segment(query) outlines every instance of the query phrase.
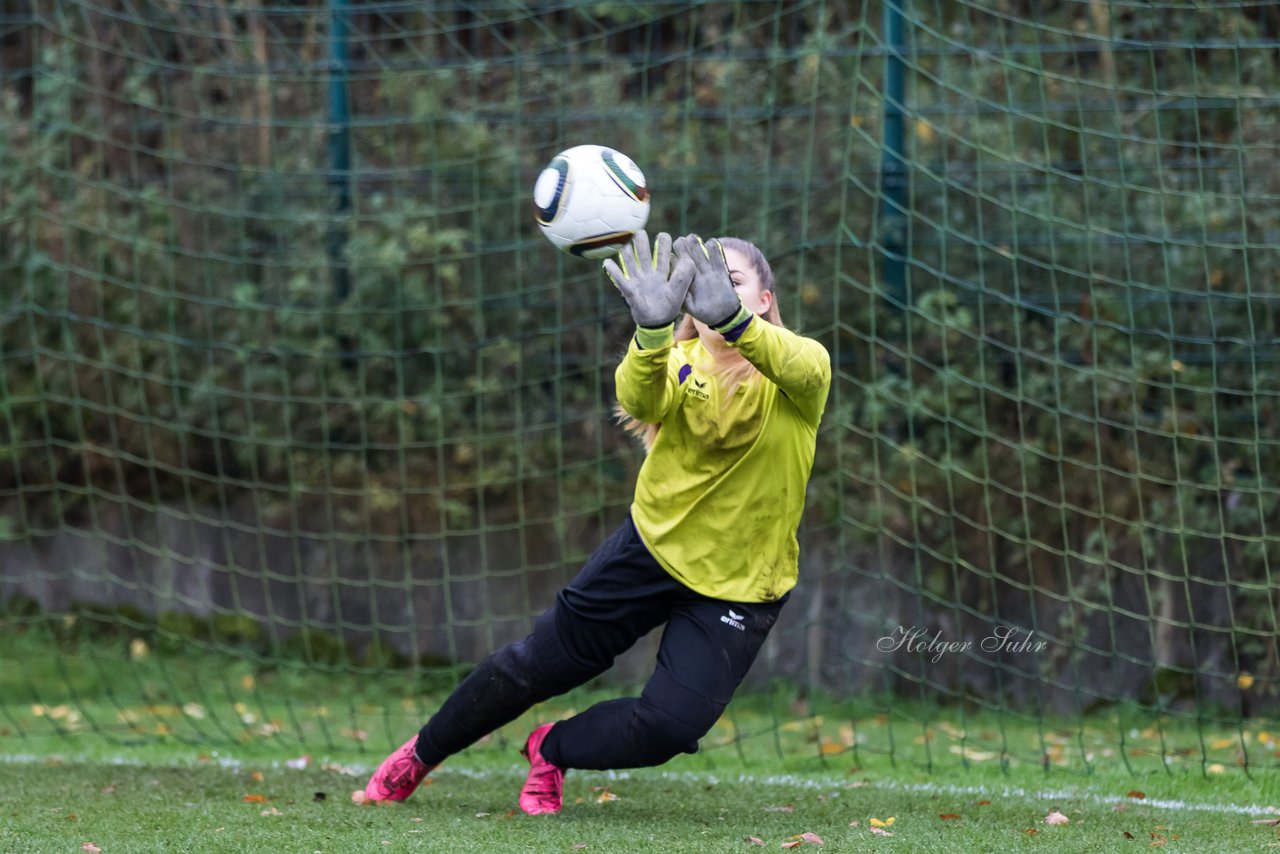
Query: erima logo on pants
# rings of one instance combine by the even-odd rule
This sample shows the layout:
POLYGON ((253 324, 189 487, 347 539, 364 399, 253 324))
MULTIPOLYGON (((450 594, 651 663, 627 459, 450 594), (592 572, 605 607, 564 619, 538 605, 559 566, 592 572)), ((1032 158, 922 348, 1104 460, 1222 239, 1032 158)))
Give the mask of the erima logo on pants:
POLYGON ((728 614, 720 617, 720 621, 740 631, 745 631, 745 627, 741 620, 745 619, 745 615, 739 614, 729 608, 728 614))

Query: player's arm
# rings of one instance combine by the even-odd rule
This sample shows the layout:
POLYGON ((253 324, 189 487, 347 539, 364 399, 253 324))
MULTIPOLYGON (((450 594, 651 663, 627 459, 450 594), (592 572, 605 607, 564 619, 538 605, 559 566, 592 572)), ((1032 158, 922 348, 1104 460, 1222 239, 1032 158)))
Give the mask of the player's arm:
POLYGON ((646 232, 638 231, 634 238, 619 254, 618 263, 611 259, 604 261, 604 270, 626 299, 637 327, 627 352, 615 375, 619 403, 629 415, 645 423, 660 423, 675 397, 674 375, 667 369, 673 343, 674 323, 693 278, 693 263, 683 258, 671 271, 672 252, 670 235, 661 232, 651 253, 646 232))
POLYGON ((831 379, 830 358, 825 348, 818 342, 772 324, 756 316, 743 306, 733 286, 722 249, 715 240, 704 246, 695 234, 675 241, 675 253, 682 260, 690 258, 695 265, 695 277, 686 297, 686 307, 690 313, 719 333, 793 402, 803 417, 816 425, 824 410, 831 379))
POLYGON ((772 324, 744 308, 718 330, 731 345, 787 395, 807 421, 816 424, 824 412, 831 379, 831 362, 826 348, 819 342, 772 324))
POLYGON ((663 421, 675 401, 678 384, 676 369, 672 366, 673 324, 657 331, 638 327, 628 346, 627 352, 615 373, 616 390, 619 403, 625 412, 641 422, 656 423, 663 421))

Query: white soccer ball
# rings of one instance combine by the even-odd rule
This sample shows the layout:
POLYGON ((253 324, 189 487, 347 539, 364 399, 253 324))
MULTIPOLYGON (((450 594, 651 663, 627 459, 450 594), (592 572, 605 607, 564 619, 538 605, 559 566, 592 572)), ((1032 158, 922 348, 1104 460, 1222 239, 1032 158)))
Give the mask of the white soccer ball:
POLYGON ((644 174, 630 158, 614 149, 597 145, 579 145, 558 153, 538 177, 533 193, 537 221, 544 235, 557 247, 576 256, 597 259, 611 256, 630 240, 635 232, 645 227, 650 210, 649 193, 644 174))

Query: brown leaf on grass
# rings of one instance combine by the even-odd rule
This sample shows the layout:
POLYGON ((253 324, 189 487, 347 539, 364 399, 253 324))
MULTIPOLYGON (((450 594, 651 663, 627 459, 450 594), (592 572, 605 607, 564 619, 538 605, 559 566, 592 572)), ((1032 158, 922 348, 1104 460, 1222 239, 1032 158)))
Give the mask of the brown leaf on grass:
POLYGON ((242 800, 247 803, 264 803, 269 800, 266 795, 256 794, 246 794, 242 800))
POLYGON ((811 832, 807 832, 791 837, 789 841, 781 843, 781 847, 785 849, 795 848, 803 844, 808 844, 821 846, 825 843, 818 835, 811 832))
POLYGON ((1043 820, 1045 824, 1054 825, 1061 825, 1070 823, 1070 819, 1059 811, 1055 809, 1050 812, 1043 820))
POLYGON ((777 806, 767 806, 763 808, 763 811, 768 812, 774 812, 793 813, 795 808, 793 804, 788 803, 788 804, 777 806))
POLYGON ((597 803, 605 803, 621 799, 606 786, 600 792, 595 799, 597 803))
POLYGON ((893 833, 881 827, 873 826, 870 828, 870 832, 874 835, 879 835, 889 837, 893 836, 893 833))
POLYGON ((1168 840, 1166 837, 1153 831, 1150 835, 1153 841, 1149 843, 1149 847, 1155 847, 1167 845, 1168 840))
POLYGON ((744 841, 752 845, 760 846, 764 846, 765 842, 761 839, 757 837, 753 836, 747 836, 744 841))
POLYGON ((1040 832, 1038 828, 1034 827, 1027 828, 1023 828, 1023 832, 1029 835, 1034 835, 1040 832))
POLYGON ((1132 833, 1128 831, 1123 831, 1123 836, 1127 839, 1131 840, 1136 838, 1132 833))
POLYGON ((1137 790, 1130 790, 1126 795, 1126 797, 1137 799, 1145 799, 1146 797, 1145 793, 1141 791, 1137 790))
POLYGON ((573 845, 573 849, 584 849, 588 847, 588 843, 582 842, 584 843, 577 843, 573 845))
POLYGON ((91 842, 85 842, 82 846, 82 850, 91 854, 101 854, 102 850, 99 846, 91 842))
POLYGON ((953 813, 944 813, 939 815, 940 820, 953 820, 960 819, 963 817, 959 814, 953 813))
POLYGON ((113 794, 116 790, 116 784, 110 784, 103 787, 99 790, 101 794, 113 794))
POLYGON ((1254 820, 1250 822, 1253 824, 1265 825, 1272 826, 1280 826, 1280 819, 1264 819, 1260 820, 1254 820))
POLYGON ((261 811, 261 816, 279 816, 284 814, 274 806, 269 809, 261 811))
POLYGON ((980 800, 976 802, 976 805, 983 806, 992 804, 990 800, 980 800))

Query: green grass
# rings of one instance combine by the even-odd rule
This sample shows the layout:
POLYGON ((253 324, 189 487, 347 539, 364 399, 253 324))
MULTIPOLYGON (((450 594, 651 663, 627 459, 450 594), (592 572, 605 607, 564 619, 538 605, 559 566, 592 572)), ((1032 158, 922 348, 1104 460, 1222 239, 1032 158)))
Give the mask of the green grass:
POLYGON ((442 767, 431 784, 403 805, 359 806, 350 799, 375 764, 419 726, 442 696, 440 685, 398 674, 280 665, 200 652, 131 654, 127 636, 54 644, 32 632, 0 630, 0 634, 0 852, 80 851, 89 842, 109 853, 132 851, 731 851, 776 850, 801 833, 818 834, 825 850, 970 851, 1247 851, 1280 848, 1276 827, 1252 823, 1280 806, 1280 767, 1275 722, 1197 719, 1117 707, 1087 718, 1053 719, 876 697, 800 699, 786 686, 741 696, 695 754, 662 767, 615 774, 570 772, 562 815, 532 818, 514 810, 523 772, 517 746, 536 722, 557 719, 620 689, 597 686, 535 709, 442 767), (871 820, 892 817, 891 836, 872 835, 871 820), (1043 821, 1053 808, 1071 821, 1054 827, 1043 821))
POLYGON ((1263 787, 1241 782, 1107 777, 1067 788, 1046 785, 1043 779, 975 772, 962 779, 920 778, 917 773, 802 774, 752 780, 673 768, 616 775, 571 771, 562 815, 530 817, 513 810, 523 772, 513 763, 458 760, 439 770, 435 782, 401 805, 357 806, 349 798, 365 777, 332 768, 297 770, 263 761, 229 767, 210 761, 115 766, 101 762, 35 762, 7 766, 2 772, 10 781, 0 788, 0 851, 76 851, 92 842, 105 852, 202 851, 559 851, 634 852, 683 850, 748 851, 754 836, 774 850, 799 833, 815 833, 826 843, 823 850, 970 851, 1136 851, 1163 840, 1167 851, 1240 852, 1280 845, 1275 828, 1250 822, 1263 816, 1221 811, 1233 805, 1259 804, 1263 787), (872 836, 870 820, 893 817, 892 837, 872 836), (1071 824, 1050 827, 1043 819, 1054 808, 1064 812, 1071 824), (1164 798, 1217 807, 1219 812, 1166 805, 1164 798), (1124 796, 1137 783, 1144 787, 1145 800, 1124 796), (617 800, 600 800, 606 789, 617 800))

